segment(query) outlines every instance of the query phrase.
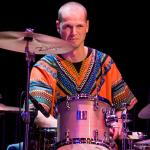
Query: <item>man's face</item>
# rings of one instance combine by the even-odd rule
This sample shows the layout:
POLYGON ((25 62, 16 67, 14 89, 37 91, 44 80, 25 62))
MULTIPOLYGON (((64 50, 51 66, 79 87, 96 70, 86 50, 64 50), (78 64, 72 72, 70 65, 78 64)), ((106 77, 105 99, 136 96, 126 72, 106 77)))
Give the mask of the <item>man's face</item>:
POLYGON ((59 21, 56 22, 57 26, 57 29, 60 34, 61 38, 69 42, 75 47, 77 48, 78 47, 81 45, 84 45, 84 41, 87 33, 88 31, 89 25, 89 21, 85 19, 85 12, 84 14, 83 10, 79 9, 80 10, 76 10, 76 12, 72 11, 64 11, 62 15, 62 20, 61 22, 59 21))

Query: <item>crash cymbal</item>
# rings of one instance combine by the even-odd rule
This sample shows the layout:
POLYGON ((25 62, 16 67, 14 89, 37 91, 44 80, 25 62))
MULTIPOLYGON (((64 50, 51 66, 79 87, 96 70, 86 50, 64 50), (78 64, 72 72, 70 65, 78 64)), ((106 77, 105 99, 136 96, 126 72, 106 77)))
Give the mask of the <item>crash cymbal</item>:
POLYGON ((7 106, 4 104, 0 103, 0 111, 8 112, 6 111, 11 112, 17 112, 22 111, 22 109, 18 107, 7 106))
POLYGON ((147 105, 139 112, 138 117, 142 119, 150 119, 150 104, 147 105))
MULTIPOLYGON (((8 106, 4 104, 0 103, 0 112, 23 112, 25 109, 17 107, 9 106, 8 106)), ((34 110, 30 110, 28 111, 32 111, 34 110)))
POLYGON ((147 134, 142 132, 137 132, 133 131, 132 133, 132 131, 128 131, 127 134, 127 138, 133 140, 139 140, 137 139, 141 140, 139 139, 145 139, 147 136, 147 134))
POLYGON ((73 49, 72 45, 68 42, 64 40, 54 37, 42 34, 31 32, 21 32, 7 31, 4 31, 0 32, 0 48, 14 51, 18 52, 25 53, 25 47, 27 42, 26 39, 30 40, 29 41, 29 51, 35 54, 63 54, 72 51, 73 49))

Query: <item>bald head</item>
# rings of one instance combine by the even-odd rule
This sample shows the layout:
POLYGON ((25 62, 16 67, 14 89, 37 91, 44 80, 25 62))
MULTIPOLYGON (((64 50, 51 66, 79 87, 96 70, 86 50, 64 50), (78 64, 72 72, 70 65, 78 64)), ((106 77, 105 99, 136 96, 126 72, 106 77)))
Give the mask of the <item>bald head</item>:
POLYGON ((61 22, 63 19, 63 15, 70 13, 74 14, 75 12, 75 14, 79 11, 84 13, 85 19, 86 21, 87 19, 87 11, 85 7, 81 4, 77 2, 70 2, 66 3, 60 7, 60 8, 58 12, 58 20, 61 22))

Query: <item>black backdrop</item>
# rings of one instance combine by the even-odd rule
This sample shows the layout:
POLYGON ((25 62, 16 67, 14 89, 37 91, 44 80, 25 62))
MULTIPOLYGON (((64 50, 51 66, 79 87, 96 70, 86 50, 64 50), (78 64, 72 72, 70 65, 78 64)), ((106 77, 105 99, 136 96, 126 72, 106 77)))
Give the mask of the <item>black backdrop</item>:
MULTIPOLYGON (((107 2, 108 3, 97 2, 90 0, 86 1, 82 0, 81 2, 86 6, 89 12, 90 26, 90 30, 87 36, 86 45, 96 48, 112 56, 112 57, 118 66, 124 78, 139 101, 135 108, 131 112, 133 120, 129 125, 131 131, 138 131, 149 132, 149 120, 138 119, 138 115, 139 111, 150 102, 149 89, 150 89, 149 70, 149 57, 148 50, 149 52, 148 37, 148 13, 147 4, 137 2, 133 4, 129 3, 107 2)), ((0 31, 23 31, 27 28, 34 28, 35 32, 58 37, 58 33, 56 32, 55 21, 57 17, 57 11, 60 5, 68 0, 51 0, 36 2, 38 1, 14 1, 12 2, 4 1, 0 13, 0 31)), ((1 49, 0 58, 0 71, 1 69, 0 78, 0 91, 1 97, 0 102, 12 106, 20 106, 21 93, 26 90, 27 70, 26 62, 24 53, 14 52, 5 49, 1 49)), ((1 122, 0 127, 1 138, 0 143, 0 149, 5 149, 8 144, 20 141, 24 136, 24 132, 22 129, 24 125, 19 113, 9 113, 11 112, 4 113, 0 112, 0 118, 1 122)), ((36 56, 37 61, 41 56, 36 56)))

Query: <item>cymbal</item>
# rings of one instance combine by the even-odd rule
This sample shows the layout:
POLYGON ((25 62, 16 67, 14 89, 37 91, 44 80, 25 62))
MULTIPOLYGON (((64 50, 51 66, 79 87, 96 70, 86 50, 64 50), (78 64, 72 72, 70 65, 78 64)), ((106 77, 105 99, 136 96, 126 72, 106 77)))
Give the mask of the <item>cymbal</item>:
MULTIPOLYGON (((0 112, 22 112, 26 110, 23 108, 16 107, 10 106, 8 106, 4 104, 0 103, 0 112)), ((34 110, 30 110, 28 111, 32 111, 34 110)))
POLYGON ((142 119, 150 119, 150 104, 147 105, 139 112, 138 117, 142 119))
POLYGON ((8 112, 6 111, 11 112, 17 112, 22 111, 22 108, 17 107, 7 106, 4 104, 0 103, 0 111, 8 112))
POLYGON ((147 137, 147 135, 145 133, 141 132, 137 132, 133 131, 132 133, 132 131, 128 131, 127 134, 127 138, 132 140, 143 139, 147 137))
POLYGON ((64 40, 51 36, 46 35, 32 32, 26 32, 28 31, 23 32, 7 31, 4 31, 0 32, 0 48, 9 50, 18 52, 25 53, 25 49, 27 41, 26 38, 30 38, 29 43, 29 51, 35 54, 63 54, 72 51, 73 49, 72 45, 68 42, 64 40))

